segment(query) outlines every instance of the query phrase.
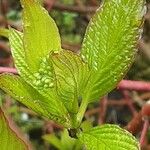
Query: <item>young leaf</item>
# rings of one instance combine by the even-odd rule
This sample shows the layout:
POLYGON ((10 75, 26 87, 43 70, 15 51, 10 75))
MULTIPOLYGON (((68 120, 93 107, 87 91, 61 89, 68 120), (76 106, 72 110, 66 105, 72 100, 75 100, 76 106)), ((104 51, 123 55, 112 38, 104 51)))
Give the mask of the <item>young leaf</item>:
POLYGON ((70 123, 68 117, 67 113, 57 102, 56 97, 53 96, 52 99, 48 99, 44 97, 36 91, 33 87, 26 83, 23 79, 18 76, 15 76, 7 74, 1 74, 0 77, 0 88, 17 100, 33 110, 37 113, 48 118, 53 120, 65 126, 69 126, 70 123))
POLYGON ((78 55, 66 50, 64 50, 58 54, 56 54, 52 55, 52 60, 55 72, 57 85, 57 92, 60 97, 64 103, 69 112, 77 113, 78 109, 78 100, 82 93, 87 82, 88 78, 85 78, 87 71, 88 73, 88 68, 87 64, 84 63, 78 55))
POLYGON ((0 149, 3 150, 29 150, 29 145, 28 145, 23 141, 22 137, 21 137, 17 134, 16 133, 13 129, 10 122, 5 116, 3 111, 2 111, 0 107, 0 143, 1 147, 0 149))
POLYGON ((114 88, 118 82, 122 79, 124 75, 127 71, 133 60, 136 51, 136 47, 137 41, 139 34, 139 27, 141 24, 141 12, 143 5, 143 0, 106 0, 103 5, 96 13, 90 22, 86 32, 81 51, 81 55, 84 61, 87 62, 91 71, 90 78, 88 84, 85 89, 83 99, 89 101, 94 101, 114 88))
POLYGON ((137 141, 130 133, 123 129, 115 125, 110 125, 106 124, 108 125, 104 125, 96 127, 93 128, 88 131, 84 132, 79 134, 79 138, 81 142, 85 144, 88 150, 140 150, 139 145, 137 141))
POLYGON ((23 9, 23 18, 24 38, 23 36, 24 46, 25 50, 26 58, 28 65, 32 71, 37 71, 39 68, 39 63, 40 65, 41 58, 46 57, 49 53, 51 51, 57 52, 61 50, 61 43, 59 33, 56 25, 54 21, 49 15, 47 11, 43 8, 41 6, 36 0, 21 0, 22 5, 23 9))

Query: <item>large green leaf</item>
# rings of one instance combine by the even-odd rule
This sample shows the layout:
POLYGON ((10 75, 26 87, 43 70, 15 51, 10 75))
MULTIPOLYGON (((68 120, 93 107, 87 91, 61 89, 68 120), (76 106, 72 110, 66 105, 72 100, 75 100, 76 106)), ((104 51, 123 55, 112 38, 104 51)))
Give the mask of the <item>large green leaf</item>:
POLYGON ((23 38, 25 51, 26 59, 27 63, 31 70, 36 72, 39 68, 39 64, 40 64, 42 58, 48 55, 50 51, 52 51, 57 52, 61 50, 61 45, 60 38, 57 27, 54 21, 49 15, 47 11, 35 0, 21 0, 22 5, 23 9, 23 20, 24 36, 23 38))
POLYGON ((87 64, 84 63, 78 55, 70 51, 64 50, 58 54, 56 54, 52 55, 52 59, 55 72, 56 79, 57 85, 57 92, 58 94, 61 98, 69 112, 77 113, 78 109, 78 101, 81 96, 83 92, 84 88, 88 81, 88 78, 85 77, 88 71, 88 67, 87 64))
POLYGON ((21 137, 17 134, 16 133, 13 129, 10 122, 5 116, 3 111, 2 111, 0 107, 0 143, 1 147, 0 149, 3 150, 29 150, 29 148, 27 144, 23 141, 22 137, 21 137))
POLYGON ((115 125, 104 125, 96 127, 95 127, 91 129, 90 130, 79 134, 79 138, 86 146, 88 150, 139 150, 139 144, 135 138, 128 132, 126 130, 122 129, 119 127, 115 125))
POLYGON ((124 76, 132 62, 136 51, 136 46, 139 34, 139 28, 141 24, 141 12, 143 5, 143 0, 106 0, 101 8, 97 10, 96 14, 94 16, 90 22, 86 32, 81 51, 81 56, 86 63, 88 63, 89 67, 91 71, 90 78, 88 84, 85 89, 83 99, 87 101, 94 101, 114 88, 117 84, 124 76))
POLYGON ((65 126, 69 126, 70 124, 70 120, 69 122, 67 111, 63 109, 65 108, 58 105, 61 103, 57 103, 57 101, 55 95, 53 95, 52 99, 48 99, 40 94, 31 86, 24 81, 21 77, 7 74, 1 74, 0 77, 0 88, 17 100, 33 110, 37 113, 48 118, 53 120, 65 126))

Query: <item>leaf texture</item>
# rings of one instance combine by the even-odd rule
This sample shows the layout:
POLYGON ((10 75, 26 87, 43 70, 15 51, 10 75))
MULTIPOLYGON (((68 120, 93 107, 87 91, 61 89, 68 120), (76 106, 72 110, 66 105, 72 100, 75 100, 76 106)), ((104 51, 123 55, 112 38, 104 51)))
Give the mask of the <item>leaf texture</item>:
POLYGON ((64 111, 62 107, 58 106, 60 104, 56 102, 55 101, 56 98, 54 96, 52 100, 49 99, 49 101, 39 93, 31 86, 26 83, 23 79, 18 76, 16 76, 8 74, 1 74, 0 77, 0 88, 17 100, 33 110, 40 115, 48 118, 55 121, 60 124, 62 124, 65 126, 69 126, 69 122, 70 124, 66 111, 64 111))
POLYGON ((90 22, 86 32, 81 51, 81 56, 86 63, 88 63, 90 69, 92 73, 87 86, 85 90, 85 94, 83 99, 90 101, 90 102, 100 98, 99 97, 105 94, 114 88, 116 85, 124 76, 132 62, 136 52, 136 46, 139 35, 139 28, 141 24, 141 13, 143 5, 143 0, 106 0, 101 8, 97 10, 96 14, 94 16, 90 22))
POLYGON ((57 85, 57 92, 60 97, 64 103, 69 112, 77 113, 78 109, 78 101, 82 95, 84 88, 88 81, 88 78, 85 78, 87 71, 88 73, 88 68, 87 64, 84 63, 78 55, 70 51, 64 50, 58 54, 54 54, 52 57, 53 64, 55 72, 57 85))
POLYGON ((3 111, 0 108, 0 143, 1 147, 0 149, 3 150, 29 150, 29 147, 28 146, 18 134, 16 134, 16 133, 12 128, 10 123, 5 116, 3 111))
POLYGON ((135 138, 128 132, 126 130, 122 129, 119 127, 115 125, 111 125, 105 124, 107 125, 98 126, 93 128, 88 131, 81 133, 79 136, 80 141, 85 144, 88 150, 140 150, 139 145, 139 144, 135 138))
MULTIPOLYGON (((10 32, 9 36, 10 44, 12 49, 12 53, 15 61, 15 64, 19 73, 23 79, 37 91, 44 97, 41 98, 46 97, 40 101, 44 101, 45 105, 44 104, 44 109, 49 110, 51 111, 48 111, 49 115, 48 114, 49 118, 52 111, 53 112, 54 107, 55 109, 54 113, 55 112, 57 112, 56 118, 58 118, 58 114, 62 114, 64 112, 65 115, 67 112, 65 108, 60 100, 60 98, 58 98, 56 91, 54 88, 54 78, 53 80, 54 74, 51 72, 53 72, 53 68, 50 60, 49 55, 41 59, 41 63, 40 64, 39 69, 37 72, 33 73, 28 66, 27 62, 26 64, 25 53, 23 47, 23 42, 22 37, 23 37, 22 33, 19 32, 11 28, 10 27, 10 32), (56 110, 59 108, 60 111, 61 109, 61 113, 58 113, 56 110)), ((55 114, 51 115, 54 116, 54 115, 55 114)))
POLYGON ((56 25, 54 21, 49 15, 47 11, 35 0, 21 0, 23 9, 23 20, 24 36, 23 38, 25 51, 27 63, 31 70, 36 72, 39 68, 39 65, 42 58, 47 56, 51 50, 52 51, 57 52, 61 50, 61 42, 58 30, 56 25))

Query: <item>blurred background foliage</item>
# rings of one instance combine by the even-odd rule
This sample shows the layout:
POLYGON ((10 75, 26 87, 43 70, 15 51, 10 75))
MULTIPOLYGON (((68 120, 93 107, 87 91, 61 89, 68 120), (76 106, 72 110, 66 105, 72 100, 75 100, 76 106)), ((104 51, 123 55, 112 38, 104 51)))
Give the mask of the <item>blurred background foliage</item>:
MULTIPOLYGON (((1 91, 0 100, 0 105, 4 104, 4 106, 8 112, 13 118, 17 124, 30 140, 34 146, 37 150, 53 150, 57 149, 64 150, 80 150, 83 146, 79 142, 72 139, 67 135, 67 131, 63 130, 61 126, 57 125, 53 122, 46 119, 41 118, 27 108, 21 104, 12 99, 1 91)), ((97 8, 101 5, 101 0, 40 0, 41 4, 48 10, 50 14, 54 19, 59 29, 62 40, 62 44, 63 48, 78 52, 80 48, 85 32, 87 26, 91 17, 94 13, 97 8)), ((145 22, 143 25, 144 27, 142 37, 138 45, 139 49, 136 59, 125 78, 132 80, 141 80, 150 81, 150 15, 150 2, 147 1, 147 6, 148 10, 144 18, 145 22)), ((118 104, 124 96, 124 93, 117 90, 115 90, 108 94, 107 99, 116 101, 115 105, 109 105, 107 108, 105 122, 110 123, 115 123, 120 125, 125 126, 133 116, 133 112, 125 105, 118 105, 118 104)), ((0 27, 7 28, 9 25, 21 31, 22 30, 21 13, 21 8, 19 0, 0 0, 0 27)), ((98 114, 100 113, 104 103, 91 104, 85 116, 88 121, 83 123, 84 128, 87 129, 96 124, 102 123, 100 118, 98 114)), ((10 67, 14 66, 8 42, 6 38, 0 38, 0 66, 10 67)), ((136 99, 140 99, 142 95, 144 100, 148 100, 150 97, 150 93, 138 93, 134 91, 128 93, 131 98, 136 101, 135 107, 138 111, 143 105, 136 99)))

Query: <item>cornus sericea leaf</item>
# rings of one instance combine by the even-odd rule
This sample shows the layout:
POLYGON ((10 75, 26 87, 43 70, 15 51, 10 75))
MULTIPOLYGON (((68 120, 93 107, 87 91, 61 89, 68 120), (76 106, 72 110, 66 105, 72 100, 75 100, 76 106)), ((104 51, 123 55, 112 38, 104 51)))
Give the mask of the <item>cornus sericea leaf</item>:
POLYGON ((69 112, 77 113, 78 111, 78 99, 79 97, 82 93, 87 82, 88 78, 85 78, 86 73, 88 72, 88 68, 87 64, 84 63, 78 55, 66 50, 63 50, 60 54, 56 54, 52 56, 53 64, 55 69, 55 73, 57 82, 57 90, 58 94, 61 98, 64 103, 65 107, 67 108, 69 112))
POLYGON ((21 137, 17 134, 16 133, 12 128, 10 121, 8 121, 8 120, 5 116, 3 111, 2 111, 0 107, 0 143, 1 147, 0 149, 3 150, 9 150, 7 149, 12 150, 27 150, 31 149, 28 147, 30 146, 26 144, 21 137))
POLYGON ((86 101, 94 101, 114 88, 119 81, 121 80, 131 64, 135 55, 136 50, 136 46, 139 35, 139 28, 141 24, 141 13, 143 5, 143 0, 106 0, 100 9, 98 9, 96 13, 89 23, 83 43, 81 51, 81 56, 85 62, 87 62, 91 71, 90 78, 84 92, 83 99, 86 101))
POLYGON ((136 139, 129 133, 126 130, 122 129, 115 125, 109 125, 105 124, 107 125, 98 126, 93 128, 88 131, 82 133, 78 135, 79 139, 85 144, 88 150, 140 150, 139 145, 136 139))
POLYGON ((24 32, 24 39, 23 37, 27 64, 29 65, 30 69, 36 72, 39 68, 39 65, 42 58, 48 55, 50 51, 52 51, 57 52, 61 50, 61 45, 60 38, 57 27, 53 19, 49 17, 48 12, 40 6, 36 0, 21 0, 22 5, 24 9, 23 10, 23 16, 24 28, 23 26, 24 32))

